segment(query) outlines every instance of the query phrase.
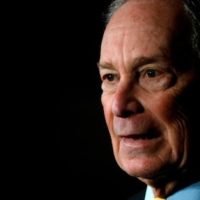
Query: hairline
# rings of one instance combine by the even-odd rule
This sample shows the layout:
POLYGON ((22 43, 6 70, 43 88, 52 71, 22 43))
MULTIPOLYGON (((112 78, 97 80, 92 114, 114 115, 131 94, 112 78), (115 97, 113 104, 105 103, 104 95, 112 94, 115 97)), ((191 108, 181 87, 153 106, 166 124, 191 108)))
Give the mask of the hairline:
MULTIPOLYGON (((192 30, 191 31, 190 42, 191 40, 191 47, 194 52, 195 53, 199 63, 200 63, 200 32, 199 34, 200 28, 200 22, 198 18, 194 13, 194 12, 189 6, 187 0, 181 0, 180 2, 184 3, 183 4, 183 11, 188 18, 189 18, 192 30)), ((138 3, 147 2, 147 0, 113 0, 109 7, 108 6, 108 11, 105 17, 106 17, 106 25, 107 25, 115 12, 125 4, 129 1, 133 1, 136 3, 138 3)), ((148 0, 148 2, 148 3, 153 2, 155 1, 153 0, 148 0)), ((173 3, 174 1, 175 0, 170 1, 173 3)), ((191 2, 192 4, 194 3, 192 2, 191 2)))

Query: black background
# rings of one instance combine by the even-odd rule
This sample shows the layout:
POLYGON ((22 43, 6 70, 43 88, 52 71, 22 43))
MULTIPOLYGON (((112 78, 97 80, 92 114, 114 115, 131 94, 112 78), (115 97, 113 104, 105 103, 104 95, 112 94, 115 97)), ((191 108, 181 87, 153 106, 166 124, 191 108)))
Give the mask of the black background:
POLYGON ((106 0, 81 1, 15 2, 9 3, 4 8, 3 18, 5 25, 3 39, 5 43, 3 54, 9 54, 3 58, 7 61, 4 68, 9 71, 2 76, 7 76, 4 85, 10 85, 6 95, 7 101, 5 119, 11 118, 6 128, 7 143, 3 141, 6 145, 4 152, 6 156, 4 175, 4 185, 8 191, 6 195, 10 194, 16 197, 28 199, 33 198, 69 199, 76 200, 80 199, 93 200, 125 200, 144 186, 134 178, 129 176, 118 167, 114 159, 109 135, 104 121, 100 99, 101 92, 99 75, 96 63, 99 59, 100 45, 104 27, 104 19, 103 15, 110 1, 106 0))
POLYGON ((96 64, 99 58, 100 44, 103 33, 104 25, 104 13, 110 1, 96 0, 94 1, 79 1, 62 4, 51 5, 50 22, 47 15, 49 29, 51 33, 47 45, 52 50, 50 58, 52 61, 54 75, 53 76, 55 82, 56 102, 56 153, 52 152, 56 157, 53 170, 54 178, 52 190, 50 193, 54 194, 65 199, 125 199, 140 189, 143 185, 134 178, 130 177, 118 167, 113 157, 110 139, 104 120, 100 100, 101 91, 98 70, 96 64))
POLYGON ((64 199, 76 200, 80 199, 93 200, 125 200, 145 186, 135 178, 129 176, 118 167, 114 159, 109 135, 104 121, 100 99, 101 92, 99 75, 96 64, 99 58, 100 45, 104 27, 104 19, 103 14, 111 0, 80 1, 61 1, 7 2, 2 7, 2 55, 2 80, 2 89, 7 91, 2 96, 6 103, 1 106, 6 111, 3 115, 2 126, 5 126, 1 135, 7 139, 2 139, 3 149, 1 154, 7 158, 2 161, 3 186, 2 191, 8 196, 12 195, 21 199, 39 198, 64 199))

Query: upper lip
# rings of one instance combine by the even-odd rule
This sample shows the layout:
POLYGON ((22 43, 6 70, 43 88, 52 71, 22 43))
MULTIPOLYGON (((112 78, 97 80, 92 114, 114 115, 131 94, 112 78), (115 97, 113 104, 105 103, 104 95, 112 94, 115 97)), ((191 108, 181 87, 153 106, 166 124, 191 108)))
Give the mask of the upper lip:
POLYGON ((127 119, 121 118, 114 118, 113 125, 113 129, 116 135, 120 137, 125 137, 138 138, 145 137, 149 138, 156 137, 160 134, 155 126, 155 124, 151 119, 142 117, 140 116, 136 116, 133 118, 125 118, 127 119))

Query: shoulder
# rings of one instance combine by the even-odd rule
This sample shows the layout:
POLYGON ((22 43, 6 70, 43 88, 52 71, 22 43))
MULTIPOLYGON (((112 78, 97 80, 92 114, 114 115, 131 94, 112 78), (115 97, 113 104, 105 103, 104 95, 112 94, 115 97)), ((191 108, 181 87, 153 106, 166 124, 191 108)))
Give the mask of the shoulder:
POLYGON ((128 200, 144 200, 145 196, 146 189, 145 191, 145 189, 141 191, 130 197, 128 200))

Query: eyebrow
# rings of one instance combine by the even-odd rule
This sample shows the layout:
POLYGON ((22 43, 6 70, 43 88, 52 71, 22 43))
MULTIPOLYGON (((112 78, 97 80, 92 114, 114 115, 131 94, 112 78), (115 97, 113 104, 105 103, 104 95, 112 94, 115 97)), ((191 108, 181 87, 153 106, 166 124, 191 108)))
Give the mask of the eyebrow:
POLYGON ((163 56, 158 56, 148 57, 140 56, 142 57, 138 57, 135 59, 134 60, 132 64, 132 66, 136 67, 136 68, 141 66, 153 63, 158 62, 158 59, 159 61, 162 57, 163 56))
MULTIPOLYGON (((142 56, 135 58, 131 65, 135 67, 133 68, 137 68, 141 66, 157 62, 161 60, 165 59, 167 58, 163 55, 154 55, 156 56, 148 57, 142 56)), ((99 63, 98 61, 97 66, 100 69, 107 69, 116 68, 112 65, 107 63, 99 63)))
POLYGON ((102 69, 108 69, 115 68, 113 66, 107 63, 101 63, 97 62, 97 66, 99 70, 102 69))

